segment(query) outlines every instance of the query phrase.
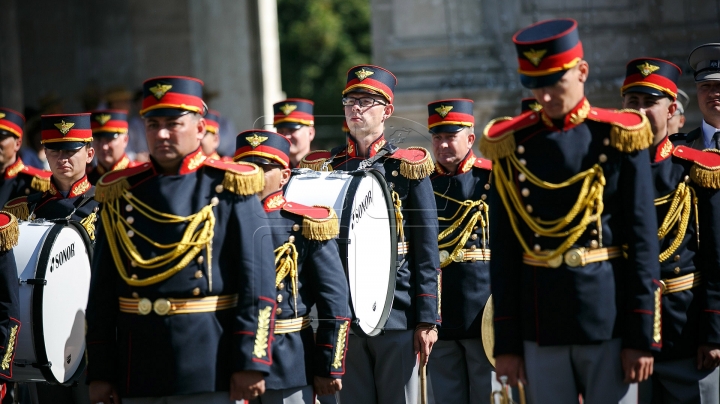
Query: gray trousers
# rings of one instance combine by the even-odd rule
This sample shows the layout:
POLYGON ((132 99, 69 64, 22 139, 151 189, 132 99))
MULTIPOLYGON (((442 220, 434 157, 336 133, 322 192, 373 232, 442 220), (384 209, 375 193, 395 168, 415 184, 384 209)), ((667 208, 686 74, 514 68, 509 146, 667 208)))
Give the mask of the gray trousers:
POLYGON ((266 390, 265 393, 255 400, 251 400, 249 404, 315 404, 313 386, 304 386, 278 390, 266 390))
POLYGON ((680 360, 657 362, 653 363, 654 372, 650 379, 640 384, 639 389, 639 403, 648 404, 652 403, 673 404, 690 403, 715 404, 720 403, 719 387, 720 383, 719 376, 720 372, 717 368, 710 370, 697 370, 696 358, 689 358, 680 360))
POLYGON ((403 330, 401 331, 386 331, 384 335, 371 338, 362 338, 355 335, 350 335, 346 361, 346 373, 343 378, 343 388, 340 392, 341 404, 416 404, 418 400, 418 376, 419 362, 417 356, 414 352, 413 342, 414 330, 403 330))
POLYGON ((230 400, 228 392, 213 392, 211 393, 205 393, 188 395, 184 395, 160 397, 125 398, 121 399, 123 404, 194 404, 198 403, 205 404, 238 404, 243 403, 243 400, 238 401, 230 400))
POLYGON ((620 356, 621 342, 618 338, 597 344, 587 345, 572 345, 539 347, 536 343, 524 341, 524 356, 528 385, 525 389, 534 404, 550 403, 555 404, 577 404, 579 394, 583 394, 584 404, 600 404, 634 402, 637 392, 636 388, 623 383, 623 374, 620 356))
POLYGON ((430 404, 441 404, 445 403, 462 404, 484 404, 488 403, 492 388, 492 373, 494 369, 486 357, 481 338, 449 341, 438 340, 433 347, 428 364, 428 400, 430 404))

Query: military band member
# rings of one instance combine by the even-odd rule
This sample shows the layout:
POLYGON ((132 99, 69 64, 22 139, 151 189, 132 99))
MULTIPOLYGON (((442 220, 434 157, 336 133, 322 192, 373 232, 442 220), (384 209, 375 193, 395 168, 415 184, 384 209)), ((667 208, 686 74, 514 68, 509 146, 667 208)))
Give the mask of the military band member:
POLYGON ((275 338, 272 349, 274 361, 270 374, 266 379, 266 393, 257 400, 263 404, 298 403, 315 404, 313 389, 319 394, 333 394, 341 388, 350 319, 347 282, 335 239, 339 231, 337 216, 332 208, 305 206, 285 199, 283 189, 290 178, 289 159, 291 144, 287 138, 275 132, 260 130, 252 130, 239 133, 235 160, 255 163, 265 171, 265 188, 260 194, 262 204, 267 214, 275 251, 277 300, 275 338), (310 309, 316 304, 320 323, 314 340, 309 316, 310 309))
POLYGON ((91 112, 91 123, 93 138, 93 147, 95 150, 95 158, 97 164, 88 171, 88 179, 92 185, 96 184, 100 177, 107 172, 117 170, 133 167, 139 164, 131 161, 125 152, 128 144, 128 120, 127 111, 115 110, 97 110, 91 112))
POLYGON ((206 159, 199 145, 205 133, 205 106, 202 100, 202 82, 195 78, 173 76, 148 79, 143 85, 144 96, 142 109, 151 161, 136 167, 107 173, 98 182, 96 196, 102 203, 102 227, 95 252, 87 315, 88 377, 91 403, 182 403, 191 402, 216 403, 255 398, 264 392, 264 378, 270 371, 276 302, 275 298, 273 253, 267 228, 267 217, 255 194, 263 190, 263 172, 255 165, 206 159))
POLYGON ((676 109, 672 117, 668 121, 668 133, 672 135, 679 132, 684 126, 686 121, 685 112, 688 105, 689 99, 688 95, 682 90, 678 88, 677 93, 677 97, 675 101, 676 109))
POLYGON ((20 157, 19 151, 22 145, 25 120, 23 115, 11 109, 0 107, 0 167, 2 174, 0 181, 0 204, 4 205, 8 201, 17 197, 28 195, 35 192, 49 190, 51 172, 41 170, 31 166, 26 166, 20 157))
POLYGON ((206 132, 202 140, 201 145, 203 152, 208 158, 217 160, 228 161, 232 161, 232 158, 224 156, 220 156, 217 151, 217 149, 220 143, 219 131, 220 125, 220 112, 213 110, 209 110, 205 116, 206 128, 206 132))
POLYGON ((681 73, 680 68, 664 59, 642 58, 628 62, 626 77, 622 87, 623 107, 638 110, 646 115, 653 129, 654 141, 651 149, 651 163, 659 228, 662 295, 662 351, 656 353, 652 377, 640 386, 640 402, 687 403, 701 403, 720 402, 718 371, 720 360, 720 266, 717 244, 710 244, 706 240, 720 240, 720 225, 715 218, 720 208, 719 184, 706 180, 716 175, 699 175, 705 168, 718 164, 720 157, 716 154, 697 152, 685 146, 674 148, 668 137, 668 119, 673 116, 676 107, 677 81, 681 73), (702 227, 703 238, 698 236, 702 227))
POLYGON ((18 275, 13 249, 18 244, 18 222, 14 216, 6 212, 0 212, 0 401, 4 398, 8 390, 7 384, 13 375, 13 363, 21 326, 20 317, 19 290, 18 275))
POLYGON ((493 162, 493 183, 489 198, 493 211, 490 230, 495 247, 490 264, 494 311, 496 373, 515 385, 519 378, 526 382, 533 403, 576 403, 580 393, 587 402, 618 403, 629 390, 627 383, 645 381, 652 373, 653 350, 660 350, 660 290, 656 218, 646 213, 654 210, 648 148, 654 140, 646 118, 638 112, 619 112, 592 107, 583 94, 589 71, 574 19, 541 21, 516 33, 513 39, 518 54, 520 79, 543 107, 540 112, 529 111, 513 118, 498 118, 487 124, 480 141, 480 151, 493 162))
POLYGON ((21 220, 66 218, 79 221, 87 231, 91 240, 95 240, 95 227, 98 217, 98 202, 94 200, 95 189, 88 180, 86 171, 94 156, 93 137, 90 120, 90 112, 81 114, 41 115, 41 142, 45 148, 45 153, 52 172, 49 191, 35 193, 10 200, 3 209, 14 214, 21 220))
POLYGON ((703 118, 701 126, 686 133, 676 134, 671 137, 671 141, 676 145, 686 145, 699 150, 711 148, 720 150, 720 43, 710 43, 697 46, 689 55, 688 62, 693 71, 696 85, 698 106, 702 114, 703 118))
POLYGON ((350 335, 345 382, 340 395, 341 403, 416 403, 418 395, 419 353, 426 362, 436 338, 439 323, 440 275, 437 248, 437 212, 429 176, 435 168, 427 150, 417 147, 402 149, 388 143, 384 135, 385 122, 393 113, 393 91, 397 81, 394 75, 386 69, 370 65, 358 65, 349 70, 342 100, 349 131, 346 144, 327 151, 312 152, 302 159, 300 166, 320 170, 357 170, 361 165, 378 169, 385 177, 391 189, 398 219, 398 267, 393 305, 383 335, 371 338, 362 338, 356 335, 350 335))
POLYGON ((435 172, 431 177, 437 207, 440 234, 438 238, 443 297, 441 309, 442 324, 428 367, 433 396, 432 402, 443 403, 485 403, 492 392, 491 377, 493 367, 486 356, 481 337, 481 324, 484 307, 490 295, 490 274, 489 269, 490 251, 488 227, 489 211, 486 199, 490 183, 492 165, 490 161, 475 156, 471 149, 475 141, 473 109, 473 101, 466 99, 438 100, 428 104, 428 128, 432 137, 433 152, 435 159, 435 172))
POLYGON ((273 105, 274 115, 274 125, 278 133, 282 134, 291 142, 290 153, 290 168, 296 168, 302 158, 310 152, 311 143, 315 136, 314 117, 313 112, 314 102, 306 99, 287 99, 273 105))

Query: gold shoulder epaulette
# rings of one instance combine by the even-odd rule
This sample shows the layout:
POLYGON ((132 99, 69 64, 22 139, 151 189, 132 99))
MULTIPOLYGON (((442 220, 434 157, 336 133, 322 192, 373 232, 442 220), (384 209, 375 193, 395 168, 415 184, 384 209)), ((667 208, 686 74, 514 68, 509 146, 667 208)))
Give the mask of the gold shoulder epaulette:
MULTIPOLYGON (((330 151, 324 150, 319 150, 308 153, 306 156, 304 156, 297 166, 300 168, 307 168, 311 169, 315 171, 319 171, 322 167, 325 162, 331 155, 330 151)), ((332 167, 329 166, 327 170, 332 171, 332 167)))
POLYGON ((53 173, 44 170, 29 166, 26 166, 20 171, 25 174, 32 176, 30 187, 35 190, 43 192, 50 190, 51 184, 50 179, 53 173))
POLYGON ((303 226, 302 233, 304 237, 310 240, 315 240, 322 241, 329 240, 336 237, 339 233, 339 223, 337 215, 332 207, 316 205, 312 207, 293 202, 286 202, 282 209, 286 211, 303 217, 303 226))
POLYGON ((514 135, 515 131, 525 128, 537 122, 538 122, 538 113, 532 111, 528 111, 516 117, 501 117, 491 120, 485 127, 479 141, 479 149, 482 156, 490 160, 494 161, 508 156, 515 152, 516 144, 514 135))
POLYGON ((149 171, 152 172, 152 165, 149 163, 145 163, 138 166, 121 170, 111 171, 105 174, 100 178, 95 186, 95 194, 94 199, 99 202, 103 203, 112 201, 121 197, 125 191, 130 188, 129 178, 143 172, 149 171))
POLYGON ((18 244, 19 234, 18 222, 15 216, 7 212, 0 212, 0 251, 9 251, 18 244))
POLYGON ((262 191, 264 187, 264 173, 257 165, 245 162, 235 162, 207 159, 203 165, 224 171, 224 178, 222 184, 225 190, 240 195, 253 195, 262 191))
POLYGON ((389 158, 400 159, 400 174, 408 179, 419 180, 428 176, 434 172, 435 166, 430 156, 430 154, 425 148, 419 147, 409 147, 405 149, 399 149, 389 156, 389 158))
POLYGON ((677 146, 673 151, 673 156, 694 163, 690 172, 690 177, 694 182, 703 187, 713 189, 720 189, 720 150, 708 149, 702 151, 686 146, 677 146))
POLYGON ((610 139, 611 146, 622 152, 629 153, 649 148, 653 144, 654 136, 647 117, 638 111, 630 109, 616 110, 611 110, 593 107, 588 115, 587 119, 599 122, 611 124, 610 139))
POLYGON ((13 215, 17 218, 21 220, 28 220, 30 215, 26 196, 16 198, 12 199, 6 203, 2 210, 9 213, 13 215))

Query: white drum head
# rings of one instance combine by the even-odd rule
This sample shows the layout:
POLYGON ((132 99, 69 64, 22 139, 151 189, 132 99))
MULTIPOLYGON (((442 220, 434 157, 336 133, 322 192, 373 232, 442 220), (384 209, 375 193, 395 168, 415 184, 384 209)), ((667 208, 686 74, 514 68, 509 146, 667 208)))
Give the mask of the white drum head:
POLYGON ((365 336, 375 336, 381 332, 389 316, 394 294, 397 250, 397 240, 395 232, 395 219, 389 191, 383 177, 375 170, 351 172, 314 172, 307 174, 294 175, 286 190, 286 200, 308 205, 319 205, 332 206, 338 215, 340 223, 340 232, 338 243, 341 257, 348 280, 354 318, 352 328, 355 333, 365 336))

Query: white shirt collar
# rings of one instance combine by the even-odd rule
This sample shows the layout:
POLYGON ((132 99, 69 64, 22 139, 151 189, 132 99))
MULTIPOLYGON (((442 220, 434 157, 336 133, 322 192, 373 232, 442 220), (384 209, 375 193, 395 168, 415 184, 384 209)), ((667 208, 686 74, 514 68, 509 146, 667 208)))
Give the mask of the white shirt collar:
POLYGON ((703 119, 702 124, 702 132, 703 136, 704 144, 706 148, 714 148, 715 146, 712 141, 712 138, 716 131, 720 131, 720 129, 714 127, 709 124, 703 119))

